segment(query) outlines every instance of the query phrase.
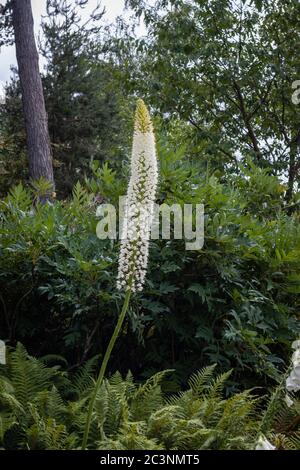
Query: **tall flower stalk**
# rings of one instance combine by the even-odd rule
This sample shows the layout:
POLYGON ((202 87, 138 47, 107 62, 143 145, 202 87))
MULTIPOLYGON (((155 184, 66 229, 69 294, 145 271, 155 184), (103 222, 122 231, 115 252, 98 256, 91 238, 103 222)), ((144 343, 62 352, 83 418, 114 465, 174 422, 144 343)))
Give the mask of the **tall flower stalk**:
POLYGON ((121 236, 122 240, 120 249, 117 288, 125 291, 124 303, 116 326, 105 353, 98 377, 89 404, 82 445, 82 450, 86 449, 93 411, 98 392, 103 381, 110 356, 123 324, 128 308, 131 294, 143 289, 147 268, 149 249, 149 243, 158 176, 155 139, 151 118, 143 100, 138 100, 135 118, 131 164, 131 174, 126 197, 125 212, 121 236))

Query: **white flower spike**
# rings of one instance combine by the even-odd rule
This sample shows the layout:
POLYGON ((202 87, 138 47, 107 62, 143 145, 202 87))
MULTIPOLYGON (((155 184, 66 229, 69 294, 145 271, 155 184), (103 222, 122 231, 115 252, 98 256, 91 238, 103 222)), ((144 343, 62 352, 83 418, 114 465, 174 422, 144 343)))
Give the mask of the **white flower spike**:
POLYGON ((144 285, 148 261, 149 243, 153 213, 158 177, 158 171, 156 153, 155 138, 152 124, 149 112, 142 99, 139 99, 137 104, 131 163, 131 174, 126 199, 125 210, 126 214, 123 224, 122 238, 119 259, 119 265, 117 283, 118 289, 131 290, 132 292, 141 291, 144 285))

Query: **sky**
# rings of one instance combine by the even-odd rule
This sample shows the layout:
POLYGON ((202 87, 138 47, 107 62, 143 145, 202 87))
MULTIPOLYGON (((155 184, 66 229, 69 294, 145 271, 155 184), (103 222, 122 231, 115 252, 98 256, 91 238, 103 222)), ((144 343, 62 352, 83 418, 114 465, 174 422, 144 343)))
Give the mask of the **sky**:
MULTIPOLYGON (((3 86, 9 79, 11 73, 10 69, 11 65, 16 65, 15 49, 13 45, 8 47, 4 47, 0 49, 0 94, 2 94, 3 86)), ((123 11, 125 0, 101 0, 101 5, 106 8, 105 20, 109 23, 113 22, 117 15, 121 15, 123 11)), ((38 36, 40 29, 41 15, 45 14, 46 0, 31 0, 34 20, 36 37, 38 36)), ((82 12, 83 19, 88 18, 89 14, 95 7, 97 3, 97 0, 89 0, 87 6, 82 12)))

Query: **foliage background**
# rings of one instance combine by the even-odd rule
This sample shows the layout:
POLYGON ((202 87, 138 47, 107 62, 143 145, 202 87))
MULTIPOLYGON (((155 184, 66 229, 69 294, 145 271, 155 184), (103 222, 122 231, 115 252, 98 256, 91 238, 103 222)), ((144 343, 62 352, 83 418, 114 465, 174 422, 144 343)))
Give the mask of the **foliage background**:
MULTIPOLYGON (((198 169, 183 164, 181 149, 175 153, 160 145, 161 170, 160 199, 170 203, 177 201, 200 203, 205 204, 205 246, 200 252, 186 251, 184 241, 151 241, 150 267, 145 291, 133 299, 126 328, 114 353, 110 369, 124 371, 130 369, 134 374, 148 376, 158 370, 175 368, 182 381, 205 364, 217 363, 221 371, 235 368, 230 387, 237 388, 258 383, 267 385, 285 366, 290 354, 290 344, 299 332, 298 312, 299 302, 299 218, 297 214, 289 216, 282 202, 282 185, 265 171, 253 166, 224 184, 215 176, 199 179, 198 169), (265 203, 261 205, 262 187, 265 203)), ((124 184, 108 166, 94 166, 95 179, 87 179, 85 187, 77 183, 70 201, 32 208, 32 195, 20 185, 11 190, 10 195, 1 202, 1 303, 2 309, 1 330, 13 345, 16 340, 22 341, 34 355, 62 353, 73 366, 96 354, 103 354, 117 317, 122 299, 115 287, 118 247, 116 241, 100 241, 96 235, 98 193, 104 196, 104 201, 117 203, 118 195, 124 193, 124 184)))

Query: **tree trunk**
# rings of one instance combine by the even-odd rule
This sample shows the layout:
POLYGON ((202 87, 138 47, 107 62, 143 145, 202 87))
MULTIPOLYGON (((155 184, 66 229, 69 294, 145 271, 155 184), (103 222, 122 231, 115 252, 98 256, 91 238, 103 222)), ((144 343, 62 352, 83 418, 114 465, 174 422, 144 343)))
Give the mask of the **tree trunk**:
POLYGON ((39 71, 39 59, 34 36, 34 26, 31 5, 31 0, 13 0, 12 4, 13 10, 13 25, 14 29, 17 61, 22 94, 23 109, 24 115, 27 140, 27 145, 29 160, 29 173, 33 181, 43 177, 51 184, 51 190, 54 190, 54 183, 52 159, 51 148, 48 127, 41 77, 39 71))

